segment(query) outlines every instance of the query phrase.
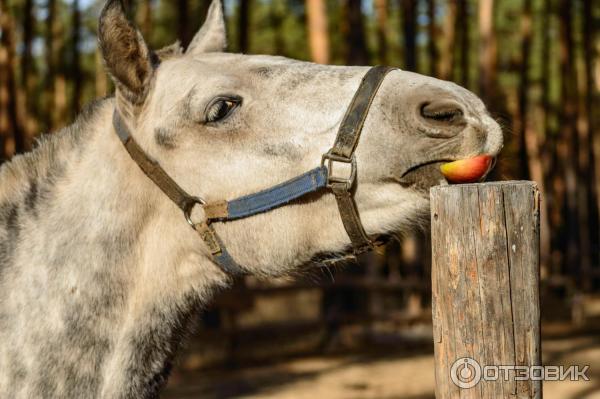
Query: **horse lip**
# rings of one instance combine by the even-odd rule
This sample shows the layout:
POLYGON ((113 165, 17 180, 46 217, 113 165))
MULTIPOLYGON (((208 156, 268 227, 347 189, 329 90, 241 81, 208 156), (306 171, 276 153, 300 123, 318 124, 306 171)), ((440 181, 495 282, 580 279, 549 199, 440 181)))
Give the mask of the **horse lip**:
POLYGON ((455 160, 456 159, 446 158, 442 158, 440 159, 436 159, 423 162, 414 165, 408 168, 400 177, 400 179, 404 178, 406 175, 416 170, 433 164, 440 163, 454 162, 455 160))
MULTIPOLYGON (((441 164, 458 161, 466 158, 440 158, 422 162, 414 165, 405 170, 399 178, 393 179, 402 184, 402 181, 408 174, 417 170, 424 167, 434 164, 441 164)), ((483 181, 489 174, 494 168, 497 162, 497 156, 493 156, 489 167, 479 181, 483 181)), ((440 173, 440 178, 447 181, 441 172, 440 173)), ((480 154, 474 156, 488 155, 490 154, 485 154, 480 154)))

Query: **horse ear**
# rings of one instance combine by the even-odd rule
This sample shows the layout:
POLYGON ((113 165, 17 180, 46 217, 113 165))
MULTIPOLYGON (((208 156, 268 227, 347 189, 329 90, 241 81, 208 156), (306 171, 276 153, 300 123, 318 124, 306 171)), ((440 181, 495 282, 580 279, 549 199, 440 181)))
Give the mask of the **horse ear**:
POLYGON ((149 49, 141 34, 127 18, 124 7, 121 0, 109 0, 106 4, 101 13, 99 21, 99 44, 103 57, 105 66, 112 77, 120 93, 129 101, 134 104, 139 104, 145 100, 150 80, 154 72, 155 56, 149 49))
POLYGON ((227 46, 227 38, 226 27, 222 4, 221 0, 213 0, 208 11, 205 22, 193 39, 186 52, 188 54, 198 54, 212 52, 221 52, 225 50, 227 46))

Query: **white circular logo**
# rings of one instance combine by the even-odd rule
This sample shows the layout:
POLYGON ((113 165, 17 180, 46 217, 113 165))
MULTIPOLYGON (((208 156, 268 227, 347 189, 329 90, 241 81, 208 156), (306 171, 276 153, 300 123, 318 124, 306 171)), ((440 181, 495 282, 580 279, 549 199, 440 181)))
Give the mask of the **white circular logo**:
POLYGON ((482 374, 481 368, 478 362, 471 358, 465 357, 455 361, 450 371, 451 377, 454 384, 463 389, 469 389, 475 387, 480 382, 482 374))

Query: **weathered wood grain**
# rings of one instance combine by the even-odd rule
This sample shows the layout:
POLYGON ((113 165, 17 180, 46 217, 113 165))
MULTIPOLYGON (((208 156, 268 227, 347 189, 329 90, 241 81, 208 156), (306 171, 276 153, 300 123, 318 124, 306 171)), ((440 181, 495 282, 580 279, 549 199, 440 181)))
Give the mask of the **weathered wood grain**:
POLYGON ((476 360, 482 368, 486 365, 513 366, 541 366, 539 295, 539 192, 533 182, 499 182, 493 183, 435 187, 431 191, 432 250, 432 301, 436 373, 436 399, 473 398, 541 398, 541 383, 537 381, 516 381, 514 372, 510 372, 507 380, 500 378, 496 381, 483 381, 471 388, 460 388, 451 380, 451 369, 456 360, 467 357, 476 360))

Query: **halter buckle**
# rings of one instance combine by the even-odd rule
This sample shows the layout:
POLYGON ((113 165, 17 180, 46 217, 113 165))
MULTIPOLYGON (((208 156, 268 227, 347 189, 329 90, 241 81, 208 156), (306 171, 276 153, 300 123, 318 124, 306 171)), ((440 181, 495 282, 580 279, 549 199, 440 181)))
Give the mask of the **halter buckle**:
POLYGON ((200 205, 202 206, 206 205, 206 201, 203 199, 199 197, 192 197, 190 202, 187 205, 184 210, 184 215, 187 222, 195 231, 196 229, 196 224, 192 221, 191 216, 191 214, 193 210, 196 205, 200 205))
POLYGON ((357 172, 357 162, 354 153, 350 159, 346 157, 333 154, 331 150, 322 156, 321 166, 327 166, 327 187, 331 188, 332 183, 341 183, 346 184, 348 192, 352 188, 356 180, 357 172), (350 164, 351 168, 350 175, 347 177, 343 177, 333 176, 333 168, 334 162, 350 164))

